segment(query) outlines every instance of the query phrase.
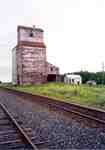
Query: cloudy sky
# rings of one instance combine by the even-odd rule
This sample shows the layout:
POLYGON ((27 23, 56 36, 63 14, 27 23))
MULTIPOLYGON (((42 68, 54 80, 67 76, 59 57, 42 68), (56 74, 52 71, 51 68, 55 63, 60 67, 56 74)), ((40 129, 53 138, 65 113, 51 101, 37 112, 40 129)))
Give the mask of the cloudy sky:
POLYGON ((102 68, 102 62, 105 61, 105 0, 52 0, 54 1, 46 0, 4 0, 0 0, 0 41, 0 80, 5 81, 11 81, 12 56, 11 49, 16 45, 17 29, 17 25, 22 25, 31 26, 36 25, 36 27, 44 28, 45 34, 45 42, 47 46, 47 59, 52 63, 60 67, 60 73, 69 72, 82 70, 95 71, 100 71, 102 68))

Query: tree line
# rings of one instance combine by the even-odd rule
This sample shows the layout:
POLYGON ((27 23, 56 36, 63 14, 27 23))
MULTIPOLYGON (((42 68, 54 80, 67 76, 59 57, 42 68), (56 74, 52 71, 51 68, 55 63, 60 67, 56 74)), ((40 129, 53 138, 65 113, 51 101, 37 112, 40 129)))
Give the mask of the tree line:
POLYGON ((97 73, 85 71, 81 71, 79 72, 74 72, 74 74, 77 74, 81 76, 82 78, 82 82, 85 83, 90 80, 92 80, 96 81, 97 84, 105 84, 105 72, 95 72, 97 73))

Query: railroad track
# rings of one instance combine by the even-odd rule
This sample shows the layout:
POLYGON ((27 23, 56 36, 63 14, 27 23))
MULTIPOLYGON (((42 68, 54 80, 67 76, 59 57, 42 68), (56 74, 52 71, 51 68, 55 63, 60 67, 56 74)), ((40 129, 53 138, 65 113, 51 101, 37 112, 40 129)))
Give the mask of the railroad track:
POLYGON ((20 150, 24 149, 27 150, 38 150, 38 149, 33 143, 29 137, 30 134, 31 136, 31 130, 28 128, 25 129, 23 130, 20 126, 18 122, 16 120, 10 113, 5 106, 1 103, 0 104, 0 150, 13 150, 11 149, 20 150), (24 131, 25 130, 26 130, 26 132, 24 131))
POLYGON ((51 106, 52 108, 56 108, 64 111, 78 115, 88 119, 93 120, 98 123, 105 125, 105 111, 89 107, 84 106, 77 104, 72 103, 68 103, 54 99, 56 100, 54 100, 51 98, 39 95, 35 95, 33 94, 20 91, 14 90, 15 89, 2 88, 5 90, 18 96, 22 96, 25 99, 31 100, 33 102, 35 101, 36 102, 51 106))
MULTIPOLYGON (((52 109, 50 110, 60 110, 59 112, 63 111, 68 113, 64 113, 65 115, 67 114, 67 116, 70 115, 70 118, 72 116, 78 120, 79 121, 81 121, 87 124, 91 125, 91 124, 95 127, 105 127, 105 111, 104 111, 89 107, 85 107, 80 105, 70 103, 66 103, 55 99, 54 101, 52 98, 46 97, 39 95, 34 95, 29 93, 17 91, 18 90, 4 89, 3 88, 4 93, 4 95, 6 91, 8 96, 9 92, 12 97, 12 94, 16 95, 20 97, 25 100, 40 104, 44 107, 45 106, 49 106, 47 107, 52 109), (75 114, 77 115, 74 115, 75 114), (80 116, 82 117, 79 117, 80 116), (101 125, 103 126, 100 126, 101 125)), ((54 141, 49 139, 46 139, 46 141, 42 141, 38 142, 39 141, 34 138, 30 138, 33 143, 34 143, 36 147, 37 145, 37 149, 51 149, 49 148, 55 146, 55 141, 56 143, 61 143, 65 142, 65 140, 59 141, 61 140, 54 141)))

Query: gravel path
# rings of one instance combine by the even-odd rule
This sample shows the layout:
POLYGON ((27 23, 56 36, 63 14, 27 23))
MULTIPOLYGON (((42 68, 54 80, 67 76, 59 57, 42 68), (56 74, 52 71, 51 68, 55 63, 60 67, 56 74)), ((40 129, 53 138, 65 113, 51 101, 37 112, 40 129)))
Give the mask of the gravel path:
POLYGON ((67 150, 76 149, 89 149, 105 150, 105 129, 96 127, 84 126, 84 123, 79 122, 75 119, 65 116, 62 112, 56 111, 51 111, 49 107, 45 107, 37 103, 33 104, 32 102, 28 101, 24 101, 22 98, 0 90, 0 101, 5 104, 8 109, 12 112, 14 116, 19 116, 19 120, 23 123, 22 124, 33 129, 33 135, 36 137, 35 142, 44 141, 48 141, 47 145, 49 149, 57 149, 64 150, 69 149, 67 150))

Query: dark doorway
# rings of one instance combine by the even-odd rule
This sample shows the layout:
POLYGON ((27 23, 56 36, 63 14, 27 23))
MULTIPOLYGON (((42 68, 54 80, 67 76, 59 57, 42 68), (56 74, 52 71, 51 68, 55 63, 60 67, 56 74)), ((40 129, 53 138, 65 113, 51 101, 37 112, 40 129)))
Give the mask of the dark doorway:
POLYGON ((20 84, 19 75, 17 75, 17 84, 19 85, 20 84))
POLYGON ((48 82, 55 82, 56 80, 56 75, 54 74, 48 74, 47 79, 48 82))

